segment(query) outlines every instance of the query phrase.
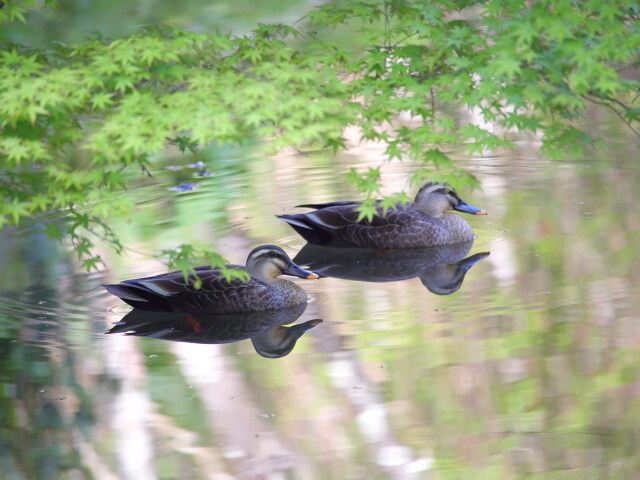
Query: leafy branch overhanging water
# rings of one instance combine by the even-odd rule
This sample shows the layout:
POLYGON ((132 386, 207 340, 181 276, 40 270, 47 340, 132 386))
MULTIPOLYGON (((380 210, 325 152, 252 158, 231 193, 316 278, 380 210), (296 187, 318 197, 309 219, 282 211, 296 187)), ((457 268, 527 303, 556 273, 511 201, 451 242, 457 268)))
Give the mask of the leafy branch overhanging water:
MULTIPOLYGON (((638 2, 552 0, 527 3, 513 0, 387 1, 357 2, 349 0, 338 5, 328 4, 313 10, 297 28, 286 25, 258 25, 249 35, 202 34, 161 27, 147 28, 131 36, 110 40, 97 35, 78 45, 55 44, 45 51, 18 44, 0 46, 0 225, 16 225, 26 219, 53 211, 66 211, 66 223, 49 223, 48 231, 52 237, 70 237, 87 270, 98 266, 101 260, 92 250, 91 232, 106 238, 119 249, 123 248, 107 224, 108 217, 125 213, 131 208, 119 193, 149 173, 156 154, 173 144, 184 152, 223 144, 241 144, 249 139, 264 139, 267 150, 287 147, 345 149, 344 128, 357 126, 364 140, 384 142, 388 160, 422 160, 429 175, 457 184, 474 185, 474 177, 454 166, 448 154, 456 145, 474 153, 510 147, 509 131, 532 132, 541 138, 543 152, 553 157, 564 151, 579 152, 596 141, 578 128, 589 103, 610 109, 638 136, 640 82, 637 75, 640 41, 638 2), (332 29, 348 30, 353 41, 349 48, 331 42, 332 29), (462 110, 472 110, 481 121, 472 122, 457 114, 462 110)), ((374 214, 373 200, 379 191, 380 167, 363 172, 350 171, 349 180, 368 197, 360 213, 368 217, 374 214)), ((23 20, 31 8, 50 8, 54 2, 22 1, 5 2, 0 12, 0 23, 23 20)), ((187 271, 195 250, 188 245, 164 252, 174 266, 187 271)), ((222 257, 209 253, 207 261, 222 266, 222 257)), ((401 194, 386 200, 389 206, 408 198, 401 194)))

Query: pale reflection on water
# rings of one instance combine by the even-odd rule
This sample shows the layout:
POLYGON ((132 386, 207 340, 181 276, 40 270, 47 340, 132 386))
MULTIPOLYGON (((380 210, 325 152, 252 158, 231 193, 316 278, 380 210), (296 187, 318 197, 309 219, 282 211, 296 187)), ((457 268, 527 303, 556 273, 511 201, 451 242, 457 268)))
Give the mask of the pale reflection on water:
MULTIPOLYGON (((202 160, 215 175, 199 179, 200 187, 193 192, 175 193, 166 188, 184 180, 184 171, 157 170, 158 183, 127 193, 141 205, 130 224, 114 218, 114 226, 132 249, 122 258, 101 246, 109 271, 85 274, 67 248, 47 242, 39 223, 17 232, 0 231, 0 364, 0 463, 5 479, 296 478, 391 478, 395 479, 484 478, 633 478, 640 469, 639 445, 640 283, 640 214, 636 204, 640 171, 637 152, 619 150, 616 154, 555 164, 539 160, 524 143, 521 155, 473 159, 467 166, 482 181, 482 191, 460 191, 464 198, 490 212, 485 218, 466 216, 478 235, 473 245, 446 264, 453 279, 462 260, 480 254, 483 260, 466 269, 447 296, 428 291, 418 257, 403 268, 402 259, 392 261, 387 273, 398 267, 408 273, 391 279, 358 278, 358 269, 314 281, 298 281, 313 299, 296 323, 322 318, 323 323, 305 333, 288 355, 278 359, 258 357, 250 340, 229 344, 178 343, 106 332, 130 310, 103 291, 99 285, 163 271, 161 263, 146 255, 187 241, 220 250, 232 263, 242 263, 253 245, 276 242, 294 257, 305 243, 273 215, 292 211, 296 204, 355 198, 341 175, 352 165, 378 165, 366 155, 312 156, 281 155, 271 160, 256 157, 239 170, 227 158, 167 159, 167 165, 202 160)), ((385 190, 410 189, 408 178, 414 166, 392 163, 384 168, 385 190)), ((312 251, 307 263, 330 259, 312 251)))

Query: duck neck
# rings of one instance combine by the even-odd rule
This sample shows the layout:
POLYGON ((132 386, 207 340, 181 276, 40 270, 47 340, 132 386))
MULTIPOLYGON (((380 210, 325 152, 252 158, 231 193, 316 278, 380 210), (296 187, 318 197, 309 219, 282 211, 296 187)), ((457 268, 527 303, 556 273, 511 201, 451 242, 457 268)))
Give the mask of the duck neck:
POLYGON ((251 277, 256 279, 260 281, 271 285, 278 281, 278 277, 282 272, 278 269, 272 265, 268 264, 264 265, 261 265, 248 271, 251 277))

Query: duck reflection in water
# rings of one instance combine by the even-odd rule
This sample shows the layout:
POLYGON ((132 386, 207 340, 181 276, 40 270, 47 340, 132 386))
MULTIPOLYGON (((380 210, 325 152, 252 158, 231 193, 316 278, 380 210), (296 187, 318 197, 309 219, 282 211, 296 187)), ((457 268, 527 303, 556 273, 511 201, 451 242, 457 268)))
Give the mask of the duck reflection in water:
POLYGON ((300 317, 306 308, 306 303, 289 308, 257 312, 234 314, 208 315, 171 312, 157 312, 137 309, 133 309, 106 333, 121 333, 172 341, 206 344, 217 344, 230 343, 250 338, 257 353, 266 358, 278 358, 288 355, 293 349, 298 339, 307 331, 321 323, 322 319, 316 319, 285 327, 300 317))
POLYGON ((350 280, 373 282, 390 282, 419 277, 424 286, 431 292, 438 295, 447 295, 455 292, 460 288, 469 269, 476 263, 489 256, 489 252, 478 253, 465 258, 473 244, 473 240, 455 244, 420 248, 389 250, 382 250, 321 246, 307 243, 293 260, 298 264, 305 265, 322 277, 331 277, 350 280))

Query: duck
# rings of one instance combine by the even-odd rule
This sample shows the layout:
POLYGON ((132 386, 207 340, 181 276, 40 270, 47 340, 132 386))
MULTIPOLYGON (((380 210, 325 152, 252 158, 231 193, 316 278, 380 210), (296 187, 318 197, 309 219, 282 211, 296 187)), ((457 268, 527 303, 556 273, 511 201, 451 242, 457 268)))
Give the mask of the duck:
POLYGON ((328 246, 369 248, 381 250, 389 250, 407 248, 418 248, 442 245, 448 245, 472 240, 474 236, 473 230, 465 220, 451 210, 477 215, 487 215, 486 211, 468 204, 461 199, 454 188, 437 182, 427 182, 420 189, 416 195, 414 203, 399 204, 385 212, 377 200, 377 215, 370 220, 360 219, 357 209, 362 203, 357 201, 339 201, 326 203, 301 205, 297 207, 312 208, 312 212, 276 216, 286 222, 309 243, 328 246))
POLYGON ((283 249, 275 245, 263 245, 253 249, 248 255, 245 268, 239 265, 227 265, 227 268, 243 269, 249 274, 250 280, 246 282, 240 279, 226 280, 219 269, 208 266, 195 267, 195 271, 203 284, 198 289, 194 287, 195 277, 190 274, 186 281, 181 270, 148 277, 126 280, 117 284, 102 285, 109 292, 135 308, 142 310, 160 312, 176 312, 198 314, 218 314, 255 312, 286 308, 307 303, 308 299, 306 292, 292 281, 278 278, 282 274, 308 279, 320 278, 317 274, 303 269, 293 262, 283 249))

